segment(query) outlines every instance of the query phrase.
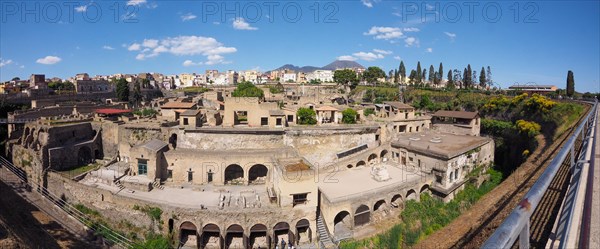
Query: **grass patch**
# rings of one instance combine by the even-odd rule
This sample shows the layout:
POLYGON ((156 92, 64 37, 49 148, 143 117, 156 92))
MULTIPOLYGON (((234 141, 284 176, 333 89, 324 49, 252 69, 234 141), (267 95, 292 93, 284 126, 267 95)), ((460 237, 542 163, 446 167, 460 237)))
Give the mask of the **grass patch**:
POLYGON ((193 86, 191 87, 187 87, 180 89, 173 90, 176 92, 193 93, 202 93, 207 92, 212 90, 204 87, 193 86))
POLYGON ((354 240, 344 241, 340 244, 340 248, 356 249, 361 248, 400 248, 414 245, 419 241, 431 234, 447 225, 464 211, 471 207, 479 199, 498 185, 502 179, 502 173, 493 169, 489 169, 487 173, 490 175, 490 179, 484 183, 478 188, 471 184, 467 184, 464 190, 460 191, 451 202, 446 203, 432 197, 426 193, 422 194, 420 202, 412 200, 405 202, 405 209, 400 213, 401 222, 385 232, 376 236, 362 240, 354 240))
POLYGON ((82 166, 68 170, 64 171, 59 171, 60 174, 70 177, 73 177, 84 173, 89 171, 93 170, 98 167, 101 166, 99 163, 93 163, 91 164, 90 164, 82 166))

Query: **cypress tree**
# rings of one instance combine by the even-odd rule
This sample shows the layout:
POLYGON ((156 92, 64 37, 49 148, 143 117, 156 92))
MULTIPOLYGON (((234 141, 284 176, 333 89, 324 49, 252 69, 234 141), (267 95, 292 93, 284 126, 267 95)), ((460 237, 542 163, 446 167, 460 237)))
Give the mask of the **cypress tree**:
POLYGON ((479 82, 481 87, 484 88, 485 88, 487 84, 486 77, 485 69, 483 66, 481 72, 480 70, 479 82))
POLYGON ((420 60, 417 65, 415 79, 417 82, 421 82, 422 78, 421 72, 422 73, 421 69, 420 60))
POLYGON ((566 85, 567 96, 572 97, 574 94, 575 92, 574 83, 575 85, 573 71, 569 70, 567 76, 567 87, 566 85))
POLYGON ((406 75, 406 69, 402 60, 399 67, 399 74, 401 82, 401 83, 405 83, 406 75))

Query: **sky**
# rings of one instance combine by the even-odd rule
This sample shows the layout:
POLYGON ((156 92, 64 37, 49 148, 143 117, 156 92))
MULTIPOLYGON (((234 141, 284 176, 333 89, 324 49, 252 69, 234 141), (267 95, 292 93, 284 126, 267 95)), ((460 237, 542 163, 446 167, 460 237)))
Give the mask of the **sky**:
POLYGON ((17 77, 26 78, 34 72, 64 78, 84 72, 94 75, 125 73, 158 72, 166 74, 201 73, 208 69, 229 70, 272 70, 285 64, 323 66, 337 59, 354 60, 364 66, 378 66, 387 71, 398 68, 401 59, 410 72, 420 60, 422 68, 429 70, 431 64, 437 70, 441 61, 446 75, 449 69, 464 69, 469 63, 476 72, 490 65, 493 82, 505 88, 515 83, 552 84, 565 89, 568 69, 574 72, 577 92, 600 92, 600 1, 554 1, 532 2, 508 1, 487 2, 350 0, 338 1, 158 1, 149 0, 99 1, 18 1, 2 0, 0 4, 0 80, 5 81, 17 77))

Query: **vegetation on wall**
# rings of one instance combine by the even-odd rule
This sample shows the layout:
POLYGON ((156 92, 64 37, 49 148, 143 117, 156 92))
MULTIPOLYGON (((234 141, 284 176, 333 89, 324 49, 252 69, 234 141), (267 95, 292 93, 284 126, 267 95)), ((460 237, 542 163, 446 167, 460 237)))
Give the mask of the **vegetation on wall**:
POLYGON ((254 97, 263 98, 264 94, 263 90, 260 89, 250 82, 243 82, 238 84, 236 90, 233 91, 232 94, 233 97, 254 97))
POLYGON ((474 184, 467 183, 464 190, 460 191, 453 200, 447 203, 432 197, 427 193, 421 194, 419 202, 412 200, 407 201, 400 215, 402 221, 386 232, 370 238, 362 240, 355 240, 345 241, 340 244, 340 248, 346 249, 371 248, 401 248, 411 246, 448 224, 460 215, 462 211, 466 210, 472 206, 475 202, 498 185, 502 179, 502 173, 493 169, 489 169, 487 173, 490 175, 490 179, 482 184, 478 189, 474 184))

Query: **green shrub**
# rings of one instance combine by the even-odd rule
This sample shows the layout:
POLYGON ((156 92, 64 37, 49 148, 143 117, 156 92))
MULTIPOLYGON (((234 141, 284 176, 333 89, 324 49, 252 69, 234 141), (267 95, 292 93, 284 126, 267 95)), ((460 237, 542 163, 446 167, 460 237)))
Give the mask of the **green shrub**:
POLYGON ((365 117, 370 115, 374 115, 375 113, 374 109, 372 108, 366 108, 368 109, 364 109, 363 113, 365 117))
POLYGON ((297 114, 298 124, 303 125, 314 125, 317 123, 315 111, 309 108, 300 108, 297 110, 297 114))
POLYGON ((236 90, 233 91, 232 96, 235 97, 256 97, 263 98, 264 96, 264 92, 260 89, 250 82, 245 82, 238 84, 236 90))
POLYGON ((346 124, 355 124, 356 122, 357 112, 354 110, 350 108, 348 108, 342 112, 342 122, 346 124))

